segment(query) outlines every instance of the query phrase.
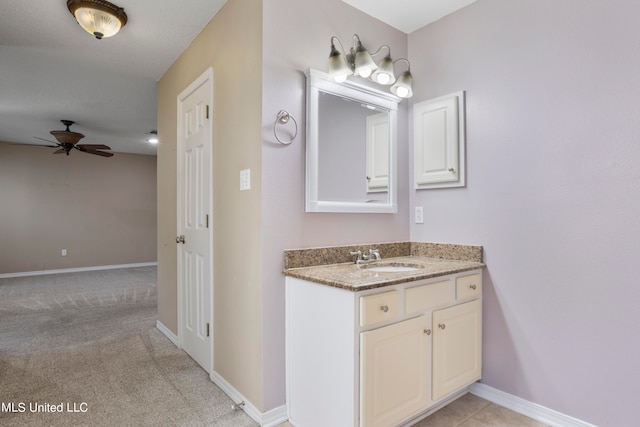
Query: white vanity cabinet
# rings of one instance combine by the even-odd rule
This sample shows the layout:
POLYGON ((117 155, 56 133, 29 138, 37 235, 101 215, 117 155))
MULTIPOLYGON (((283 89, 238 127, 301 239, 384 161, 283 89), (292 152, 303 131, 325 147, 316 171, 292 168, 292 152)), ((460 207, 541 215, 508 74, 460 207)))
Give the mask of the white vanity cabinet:
POLYGON ((481 270, 473 270, 454 274, 361 291, 348 290, 291 277, 286 278, 286 322, 287 406, 290 423, 297 427, 388 427, 409 425, 462 394, 469 385, 481 377, 481 270))

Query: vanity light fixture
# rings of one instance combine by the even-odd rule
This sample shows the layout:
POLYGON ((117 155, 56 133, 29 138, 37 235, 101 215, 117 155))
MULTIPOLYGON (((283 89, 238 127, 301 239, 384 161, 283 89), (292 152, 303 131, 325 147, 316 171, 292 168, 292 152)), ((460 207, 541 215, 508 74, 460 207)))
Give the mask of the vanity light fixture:
POLYGON ((358 35, 354 33, 353 38, 353 45, 350 49, 347 55, 342 44, 336 36, 332 36, 330 40, 331 46, 328 65, 330 78, 338 83, 342 83, 350 76, 354 75, 369 79, 381 85, 394 85, 389 89, 395 95, 402 98, 409 98, 413 95, 412 88, 412 77, 410 71, 410 64, 408 60, 403 58, 394 61, 391 57, 390 47, 386 45, 382 46, 375 52, 371 55, 363 45, 358 35), (394 65, 400 61, 405 61, 408 65, 408 69, 396 79, 394 69, 394 65), (378 54, 384 47, 388 50, 387 55, 381 60, 379 64, 375 63, 372 57, 378 54), (336 47, 335 40, 340 47, 340 51, 336 47))
POLYGON ((110 37, 114 35, 126 24, 128 19, 124 9, 105 0, 67 0, 67 7, 78 23, 84 30, 93 35, 98 39, 110 37))

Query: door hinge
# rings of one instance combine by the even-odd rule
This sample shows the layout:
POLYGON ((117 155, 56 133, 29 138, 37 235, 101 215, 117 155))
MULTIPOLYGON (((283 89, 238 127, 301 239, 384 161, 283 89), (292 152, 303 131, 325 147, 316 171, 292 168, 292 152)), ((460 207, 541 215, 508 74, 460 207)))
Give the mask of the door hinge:
POLYGON ((210 215, 206 214, 206 228, 209 228, 209 216, 210 215))
POLYGON ((209 337, 210 335, 210 325, 208 322, 206 325, 206 336, 209 337))
POLYGON ((206 110, 206 119, 209 119, 209 105, 206 105, 205 112, 206 110))

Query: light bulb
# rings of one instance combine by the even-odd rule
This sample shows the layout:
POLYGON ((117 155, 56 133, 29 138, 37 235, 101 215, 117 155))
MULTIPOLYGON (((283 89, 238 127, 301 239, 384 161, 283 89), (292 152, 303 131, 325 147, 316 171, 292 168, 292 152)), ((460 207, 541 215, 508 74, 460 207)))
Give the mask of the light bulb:
POLYGON ((390 79, 389 75, 385 74, 380 74, 377 78, 377 82, 380 84, 388 84, 390 80, 390 79))
POLYGON ((397 90, 397 96, 398 96, 402 98, 408 97, 407 96, 409 92, 407 88, 403 87, 398 87, 397 90))
POLYGON ((347 79, 347 75, 345 74, 340 74, 342 75, 337 75, 333 76, 334 81, 338 83, 342 83, 346 81, 347 79))
POLYGON ((372 69, 367 67, 360 67, 362 68, 358 69, 358 73, 361 77, 366 78, 367 78, 371 75, 372 71, 372 69))

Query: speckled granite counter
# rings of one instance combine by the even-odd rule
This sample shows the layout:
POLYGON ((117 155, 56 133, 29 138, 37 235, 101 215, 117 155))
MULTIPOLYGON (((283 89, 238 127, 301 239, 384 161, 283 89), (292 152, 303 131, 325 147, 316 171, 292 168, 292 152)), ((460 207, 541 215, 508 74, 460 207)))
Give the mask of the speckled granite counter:
POLYGON ((352 291, 358 291, 377 288, 412 281, 447 275, 482 268, 486 265, 482 261, 482 246, 476 246, 406 242, 400 243, 383 243, 375 245, 346 246, 285 251, 285 266, 284 275, 352 291), (367 264, 356 265, 353 261, 344 263, 345 255, 349 258, 349 251, 363 250, 364 253, 370 248, 378 248, 384 259, 367 264), (393 272, 372 271, 370 267, 396 265, 410 266, 417 269, 411 271, 393 272), (328 254, 339 254, 338 262, 330 263, 336 260, 328 254), (386 257, 385 253, 392 253, 394 257, 386 257), (324 265, 318 265, 318 260, 322 261, 324 265))

